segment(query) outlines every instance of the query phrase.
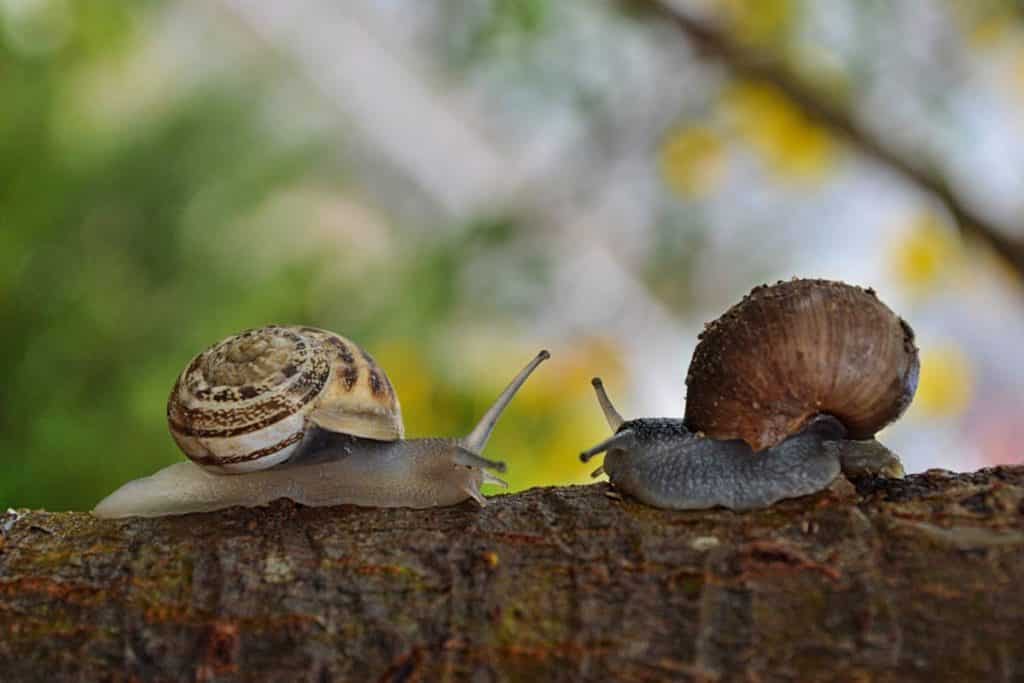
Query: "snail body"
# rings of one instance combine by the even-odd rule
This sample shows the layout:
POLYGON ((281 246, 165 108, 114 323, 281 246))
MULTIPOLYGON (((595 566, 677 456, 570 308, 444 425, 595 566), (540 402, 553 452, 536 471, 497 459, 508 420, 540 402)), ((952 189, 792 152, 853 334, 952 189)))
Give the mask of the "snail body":
POLYGON ((501 463, 483 460, 462 449, 455 439, 416 439, 386 442, 351 437, 345 439, 323 434, 321 449, 272 468, 237 474, 219 474, 189 462, 176 463, 150 476, 127 483, 97 506, 94 512, 99 517, 158 516, 211 511, 233 506, 253 507, 267 504, 279 498, 288 498, 307 506, 326 506, 344 503, 368 507, 399 507, 422 508, 454 505, 472 497, 483 506, 486 502, 478 490, 483 483, 504 484, 484 468, 503 470, 501 463))
POLYGON ((229 337, 196 356, 179 376, 169 398, 167 413, 171 435, 190 461, 172 465, 152 475, 125 484, 100 502, 93 511, 99 517, 156 516, 209 511, 231 506, 261 506, 283 496, 313 507, 345 503, 365 506, 421 508, 456 504, 471 497, 482 505, 486 504, 479 487, 484 483, 505 484, 486 470, 505 471, 504 463, 485 459, 480 455, 503 410, 536 367, 550 355, 542 350, 515 378, 467 437, 405 439, 400 404, 389 379, 368 353, 340 335, 310 327, 267 326, 229 337))
POLYGON ((740 440, 721 441, 700 437, 688 431, 681 420, 646 419, 626 422, 621 431, 630 435, 608 452, 602 467, 614 484, 647 504, 661 508, 698 509, 720 506, 732 509, 749 509, 767 506, 781 499, 814 493, 828 485, 840 472, 839 460, 822 447, 825 441, 843 437, 844 429, 835 419, 823 416, 796 435, 761 454, 755 454, 749 446, 740 440))
POLYGON ((607 452, 602 468, 614 485, 650 505, 674 509, 698 509, 719 506, 737 510, 763 508, 779 500, 811 494, 827 487, 840 472, 900 477, 904 472, 897 456, 873 439, 874 434, 905 411, 916 389, 919 365, 912 329, 879 301, 873 291, 825 280, 794 280, 757 288, 704 330, 693 356, 687 378, 687 404, 684 419, 650 418, 626 421, 616 412, 599 379, 593 380, 598 400, 615 435, 580 455, 585 462, 598 453, 607 452))

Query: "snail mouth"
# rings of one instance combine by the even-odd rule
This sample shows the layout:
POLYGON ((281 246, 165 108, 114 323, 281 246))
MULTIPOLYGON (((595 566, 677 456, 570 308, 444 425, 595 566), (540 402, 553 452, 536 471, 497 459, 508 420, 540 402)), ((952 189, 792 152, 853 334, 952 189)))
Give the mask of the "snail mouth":
POLYGON ((481 508, 486 507, 487 503, 486 499, 475 484, 470 484, 463 488, 464 493, 474 500, 481 508))
POLYGON ((488 504, 486 499, 480 491, 480 487, 485 484, 497 485, 505 489, 509 488, 508 483, 487 470, 493 470, 503 473, 508 469, 506 463, 488 459, 462 446, 457 446, 452 459, 455 464, 469 468, 465 482, 462 487, 462 491, 482 508, 488 504))
POLYGON ((507 482, 493 475, 486 471, 481 471, 482 476, 479 482, 474 476, 463 488, 464 493, 475 501, 481 507, 486 507, 487 503, 486 497, 481 492, 479 487, 483 484, 490 484, 499 486, 504 489, 508 489, 509 486, 507 482))

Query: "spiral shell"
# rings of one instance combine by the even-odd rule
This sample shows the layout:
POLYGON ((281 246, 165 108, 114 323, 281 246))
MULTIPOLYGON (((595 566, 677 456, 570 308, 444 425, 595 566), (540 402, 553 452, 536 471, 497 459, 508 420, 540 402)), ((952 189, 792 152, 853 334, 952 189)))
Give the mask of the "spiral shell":
POLYGON ((299 445, 310 422, 329 430, 382 441, 401 439, 404 431, 399 401, 386 374, 362 348, 337 334, 312 327, 266 326, 226 338, 195 357, 179 376, 168 399, 167 414, 171 435, 189 458, 208 469, 236 472, 264 469, 289 459, 299 445))
POLYGON ((879 300, 874 291, 830 280, 794 280, 756 288, 702 332, 686 378, 687 394, 685 421, 688 428, 716 439, 742 439, 756 451, 772 447, 799 430, 814 414, 831 414, 843 423, 850 439, 868 438, 901 415, 913 398, 918 382, 919 362, 912 329, 879 300))

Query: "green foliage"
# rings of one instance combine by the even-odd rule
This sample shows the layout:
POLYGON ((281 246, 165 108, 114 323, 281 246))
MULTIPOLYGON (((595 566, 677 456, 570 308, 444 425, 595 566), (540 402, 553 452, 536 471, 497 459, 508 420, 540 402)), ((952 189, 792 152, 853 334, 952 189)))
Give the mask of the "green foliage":
MULTIPOLYGON (((267 75, 228 69, 200 75, 153 57, 152 31, 165 4, 116 1, 97 3, 0 3, 0 221, 0 365, 0 506, 88 509, 120 484, 182 458, 167 433, 164 409, 170 387, 191 356, 230 333, 271 322, 311 324, 339 331, 373 351, 399 390, 410 436, 465 434, 537 347, 523 341, 523 321, 534 319, 547 300, 554 254, 542 230, 514 213, 479 217, 462 225, 410 226, 347 211, 359 203, 337 167, 338 147, 276 126, 268 104, 282 104, 267 75), (42 9, 15 16, 13 6, 42 9)), ((596 369, 613 382, 622 371, 616 349, 600 338, 567 342, 527 385, 502 420, 486 454, 509 461, 512 489, 544 483, 583 481, 588 470, 575 456, 581 446, 606 434, 588 380, 596 369)), ((464 60, 524 56, 523 78, 541 75, 560 93, 563 75, 548 76, 545 58, 526 54, 550 28, 552 5, 546 0, 477 2, 478 12, 462 21, 464 60)), ((470 3, 450 2, 449 12, 470 3)))
POLYGON ((0 262, 0 362, 5 380, 0 390, 0 504, 89 507, 116 482, 179 458, 166 433, 162 408, 173 379, 189 355, 225 333, 268 321, 310 319, 308 295, 319 266, 314 263, 284 263, 256 279, 234 266, 239 257, 226 248, 237 225, 257 202, 311 167, 311 151, 275 141, 256 116, 260 85, 215 83, 180 95, 154 113, 127 121, 114 136, 83 123, 74 96, 85 70, 131 45, 135 18, 123 3, 76 3, 72 36, 62 48, 48 55, 20 54, 9 42, 10 31, 0 31, 0 63, 4 94, 0 101, 0 262))
MULTIPOLYGON (((531 311, 537 298, 528 285, 509 289, 501 268, 529 273, 533 288, 544 286, 547 258, 512 217, 496 217, 434 231, 395 230, 379 258, 372 258, 357 232, 333 246, 305 230, 317 210, 304 214, 301 200, 277 212, 263 210, 298 185, 318 186, 327 205, 345 190, 337 174, 309 142, 284 140, 267 121, 267 84, 243 74, 133 93, 144 82, 118 86, 140 46, 139 27, 147 7, 128 3, 77 4, 63 40, 40 52, 16 43, 14 29, 0 30, 0 223, 0 315, 5 333, 0 339, 0 505, 86 509, 123 482, 182 458, 166 432, 164 408, 170 386, 191 355, 230 333, 269 322, 314 324, 343 332, 375 351, 400 389, 412 434, 464 433, 528 356, 512 350, 492 356, 472 372, 459 371, 463 342, 497 320, 531 311)), ((516 409, 495 440, 496 454, 513 460, 532 450, 524 423, 538 422, 529 409, 516 409)), ((558 417, 547 404, 533 409, 558 417)))

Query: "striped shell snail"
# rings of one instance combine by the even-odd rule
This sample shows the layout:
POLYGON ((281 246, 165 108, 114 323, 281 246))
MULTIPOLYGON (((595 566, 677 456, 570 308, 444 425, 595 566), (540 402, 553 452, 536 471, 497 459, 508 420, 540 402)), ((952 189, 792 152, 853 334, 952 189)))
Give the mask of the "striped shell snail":
POLYGON ((911 401, 917 386, 919 362, 912 329, 877 298, 874 291, 832 281, 798 279, 756 288, 702 332, 688 371, 686 409, 684 419, 648 418, 625 421, 613 407, 598 377, 593 380, 598 400, 615 435, 580 456, 585 461, 598 453, 606 452, 602 468, 614 485, 649 505, 673 509, 696 509, 720 506, 740 510, 764 507, 782 499, 807 495, 824 489, 840 472, 902 477, 902 466, 896 456, 872 438, 875 433, 901 415, 911 401))
POLYGON ((337 334, 312 327, 267 326, 229 337, 196 356, 179 375, 168 401, 167 414, 171 435, 190 461, 174 464, 150 476, 127 483, 98 504, 93 513, 100 517, 156 516, 213 510, 236 505, 258 507, 283 496, 313 507, 346 503, 365 506, 418 508, 452 505, 469 498, 485 504, 479 489, 483 483, 505 484, 486 470, 505 471, 504 463, 487 460, 480 455, 503 410, 534 369, 550 355, 543 350, 521 371, 467 437, 405 439, 399 400, 386 374, 362 348, 337 334))

